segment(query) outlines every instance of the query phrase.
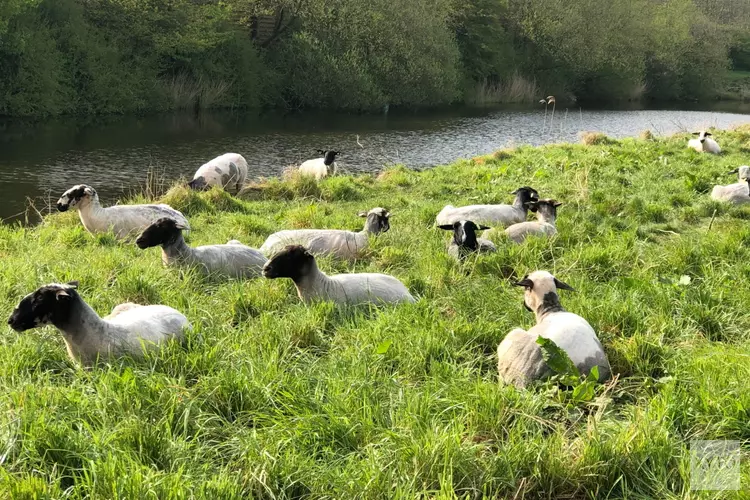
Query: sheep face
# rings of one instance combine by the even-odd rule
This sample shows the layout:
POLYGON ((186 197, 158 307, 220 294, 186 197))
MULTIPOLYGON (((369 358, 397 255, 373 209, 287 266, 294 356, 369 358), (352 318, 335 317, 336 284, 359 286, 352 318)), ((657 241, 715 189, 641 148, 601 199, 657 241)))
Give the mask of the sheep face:
POLYGON ((63 193, 57 203, 57 208, 60 212, 64 212, 71 208, 80 208, 86 205, 97 196, 96 192, 91 186, 81 184, 83 185, 77 185, 63 193))
POLYGON ((750 166, 741 166, 727 173, 730 174, 738 174, 740 180, 745 180, 749 178, 750 178, 750 166))
POLYGON ((154 247, 160 245, 168 246, 175 242, 185 227, 169 217, 165 217, 158 220, 146 228, 136 240, 136 244, 140 249, 144 249, 154 247))
POLYGON ((516 196, 516 201, 521 203, 523 207, 529 202, 539 200, 539 194, 535 189, 528 186, 524 186, 519 188, 511 193, 516 196))
MULTIPOLYGON (((322 154, 324 159, 324 163, 325 165, 330 167, 334 162, 336 157, 336 155, 340 154, 340 152, 331 150, 318 150, 318 152, 322 154)), ((329 172, 330 174, 330 170, 329 168, 329 172)))
POLYGON ((477 250, 477 242, 476 231, 491 229, 486 226, 478 226, 472 221, 461 220, 452 224, 439 226, 441 229, 453 231, 453 242, 460 247, 468 248, 473 250, 477 250))
POLYGON ((367 218, 366 224, 366 228, 368 232, 375 235, 386 232, 390 229, 389 218, 391 217, 391 213, 384 208, 376 207, 367 212, 362 212, 358 213, 358 216, 367 218))
POLYGON ((700 132, 694 132, 693 135, 698 135, 699 137, 699 141, 704 144, 706 137, 710 137, 712 135, 710 132, 702 131, 700 132))
POLYGON ((276 254, 264 265, 263 272, 264 277, 269 279, 284 278, 291 278, 295 283, 308 274, 315 266, 315 258, 302 245, 290 245, 283 250, 276 254))
POLYGON ((71 306, 77 295, 76 289, 77 281, 66 284, 50 284, 41 287, 34 292, 24 297, 12 313, 8 321, 9 326, 15 331, 20 332, 49 324, 58 325, 64 324, 70 316, 71 306))
POLYGON ((531 201, 526 203, 527 208, 533 212, 538 212, 546 218, 556 218, 557 208, 563 204, 553 199, 541 199, 537 201, 531 201))
POLYGON ((189 188, 195 190, 206 190, 208 187, 208 183, 203 176, 200 176, 187 183, 189 188))
POLYGON ((535 312, 541 309, 550 309, 555 307, 559 307, 559 299, 557 293, 558 289, 574 291, 572 287, 554 277, 553 275, 546 271, 536 271, 527 275, 521 280, 513 284, 517 286, 521 286, 525 288, 524 301, 524 305, 530 312, 535 312))

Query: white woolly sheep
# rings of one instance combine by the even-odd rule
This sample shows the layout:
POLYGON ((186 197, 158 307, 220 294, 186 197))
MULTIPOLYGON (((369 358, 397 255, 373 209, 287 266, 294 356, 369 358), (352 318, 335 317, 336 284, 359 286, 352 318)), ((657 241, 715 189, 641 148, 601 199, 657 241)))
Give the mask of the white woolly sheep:
POLYGON ((698 135, 698 139, 690 139, 687 147, 695 150, 700 153, 706 152, 714 154, 718 154, 721 152, 721 148, 716 141, 710 138, 712 134, 706 131, 702 131, 698 132, 694 132, 693 135, 698 135))
POLYGON ((443 208, 436 218, 437 226, 449 225, 461 220, 471 220, 477 224, 506 226, 526 220, 527 214, 527 202, 539 199, 538 191, 530 187, 524 186, 511 193, 516 196, 513 205, 500 204, 494 205, 474 205, 459 207, 448 205, 443 208))
POLYGON ((317 181, 325 177, 335 175, 337 167, 335 161, 335 156, 341 153, 337 151, 316 150, 324 156, 323 157, 309 160, 302 163, 299 168, 300 174, 304 175, 313 176, 317 181))
POLYGON ((312 229, 286 230, 274 233, 269 236, 259 250, 269 258, 277 252, 289 245, 302 245, 311 253, 318 256, 330 255, 340 259, 355 259, 368 245, 369 235, 376 235, 386 232, 390 229, 389 218, 393 215, 382 207, 376 207, 367 212, 360 212, 358 215, 367 219, 362 231, 356 232, 343 230, 323 229, 312 229))
POLYGON ((301 300, 306 303, 318 300, 329 300, 342 305, 352 305, 368 303, 377 304, 392 304, 415 301, 404 284, 393 276, 371 273, 357 273, 329 276, 318 269, 314 256, 300 245, 290 245, 276 255, 264 266, 263 275, 268 279, 289 278, 293 280, 301 300))
POLYGON ((710 196, 715 200, 738 204, 742 204, 750 202, 750 187, 748 181, 750 178, 750 166, 741 166, 727 173, 732 174, 738 173, 739 182, 727 185, 715 185, 710 196))
POLYGON ((477 226, 473 221, 458 221, 450 225, 442 225, 438 227, 441 229, 453 231, 453 236, 451 240, 448 244, 448 254, 456 260, 462 260, 472 253, 487 253, 496 252, 496 247, 492 242, 486 239, 477 238, 476 231, 490 229, 486 226, 477 226))
POLYGON ((248 165, 244 157, 236 153, 226 153, 211 160, 203 165, 195 172, 193 180, 188 183, 190 188, 198 190, 205 190, 214 186, 218 186, 232 194, 238 193, 244 185, 248 174, 248 165))
POLYGON ((185 330, 191 327, 186 317, 171 307, 160 305, 143 306, 131 303, 121 304, 114 308, 111 314, 102 318, 82 299, 76 290, 77 281, 66 284, 48 284, 23 298, 11 314, 8 323, 14 330, 20 332, 51 324, 61 331, 70 357, 86 366, 94 365, 99 357, 130 355, 137 358, 142 356, 145 349, 156 349, 167 340, 182 340, 185 330))
POLYGON ((607 380, 612 372, 605 352, 593 329, 586 320, 575 314, 565 311, 560 304, 557 289, 574 290, 570 286, 560 281, 546 271, 536 271, 514 284, 525 288, 524 306, 530 311, 535 312, 537 324, 528 331, 518 328, 511 331, 498 346, 498 370, 502 382, 523 388, 533 381, 545 378, 553 374, 543 358, 541 348, 536 341, 539 336, 550 339, 561 349, 566 352, 581 374, 587 375, 594 366, 598 367, 600 381, 607 380))
POLYGON ((144 249, 160 245, 162 249, 162 259, 165 265, 191 267, 195 266, 205 275, 216 274, 237 278, 248 278, 259 277, 267 260, 261 252, 242 244, 236 240, 232 240, 226 244, 210 245, 192 248, 186 244, 182 234, 183 226, 170 218, 162 218, 151 225, 137 238, 136 243, 139 248, 144 249))
POLYGON ((522 243, 526 237, 534 235, 549 237, 554 235, 558 232, 555 226, 557 212, 557 208, 563 204, 553 199, 542 199, 537 201, 532 201, 527 204, 529 209, 537 214, 537 221, 522 222, 512 225, 505 229, 504 233, 515 243, 522 243))
POLYGON ((81 184, 75 186, 64 193, 57 202, 57 209, 62 213, 72 207, 77 209, 81 220, 87 231, 93 234, 105 232, 112 230, 119 240, 141 232, 152 223, 163 217, 169 217, 174 219, 189 230, 189 223, 182 213, 165 204, 123 205, 119 205, 105 208, 101 206, 97 193, 91 186, 81 184))

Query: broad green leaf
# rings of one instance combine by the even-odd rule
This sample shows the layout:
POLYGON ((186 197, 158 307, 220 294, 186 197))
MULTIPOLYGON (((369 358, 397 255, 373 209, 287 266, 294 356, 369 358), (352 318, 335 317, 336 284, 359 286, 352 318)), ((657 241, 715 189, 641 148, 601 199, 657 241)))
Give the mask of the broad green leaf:
POLYGON ((539 336, 536 341, 541 347, 543 357, 548 366, 556 373, 562 375, 571 375, 579 379, 580 374, 577 368, 570 359, 566 352, 560 348, 552 340, 539 336))
POLYGON ((376 349, 376 354, 381 355, 383 355, 387 353, 391 346, 392 346, 393 342, 392 340, 385 340, 378 345, 376 349))

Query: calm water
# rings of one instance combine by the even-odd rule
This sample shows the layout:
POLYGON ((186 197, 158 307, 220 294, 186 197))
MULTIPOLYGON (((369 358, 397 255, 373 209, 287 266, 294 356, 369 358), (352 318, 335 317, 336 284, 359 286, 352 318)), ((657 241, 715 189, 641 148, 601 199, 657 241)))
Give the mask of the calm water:
POLYGON ((568 141, 577 143, 580 130, 600 131, 614 137, 632 136, 647 128, 660 135, 712 126, 723 128, 742 123, 750 123, 750 106, 731 103, 709 111, 691 110, 586 110, 558 108, 550 127, 551 107, 545 124, 544 107, 533 106, 511 109, 464 108, 438 112, 392 113, 386 116, 364 116, 307 114, 280 116, 272 115, 205 115, 198 118, 188 115, 155 116, 142 118, 124 117, 83 121, 70 119, 35 125, 10 122, 0 123, 0 219, 15 220, 24 212, 29 198, 40 208, 57 199, 63 191, 74 184, 85 183, 94 186, 105 204, 113 203, 122 193, 144 185, 150 167, 170 179, 189 178, 202 163, 225 152, 239 152, 247 158, 252 177, 277 175, 288 166, 316 156, 315 149, 336 149, 344 152, 336 164, 346 172, 376 171, 386 164, 402 163, 415 168, 427 167, 494 151, 504 146, 568 141))

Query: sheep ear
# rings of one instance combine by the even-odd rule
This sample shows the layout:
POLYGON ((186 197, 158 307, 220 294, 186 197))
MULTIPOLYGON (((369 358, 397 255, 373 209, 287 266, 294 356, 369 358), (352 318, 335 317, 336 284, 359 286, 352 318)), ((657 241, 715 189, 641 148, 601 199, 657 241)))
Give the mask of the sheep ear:
POLYGON ((524 287, 529 289, 533 289, 533 281, 525 277, 523 279, 517 282, 515 282, 511 283, 515 286, 519 286, 524 287))
POLYGON ((55 295, 57 300, 64 300, 70 298, 70 295, 67 290, 62 289, 57 291, 55 295))
POLYGON ((730 174, 737 174, 739 172, 739 168, 732 170, 726 173, 729 175, 730 174))
POLYGON ((186 226, 183 224, 176 222, 174 227, 177 229, 182 230, 186 229, 186 226))
POLYGON ((384 217, 389 218, 393 217, 395 215, 392 213, 387 211, 384 215, 384 217))
POLYGON ((561 281, 556 278, 554 278, 554 282, 557 289, 561 289, 575 292, 576 291, 574 288, 567 284, 561 281))
POLYGON ((698 132, 693 132, 692 135, 700 135, 700 133, 698 132))
POLYGON ((703 135, 707 136, 711 136, 713 135, 709 132, 707 132, 703 135))
POLYGON ((483 231, 491 229, 491 227, 483 225, 479 225, 477 229, 483 231))
POLYGON ((443 225, 439 225, 438 228, 445 230, 453 231, 454 229, 454 225, 452 224, 447 224, 443 225))
POLYGON ((563 203, 558 201, 554 201, 556 202, 553 202, 553 206, 555 207, 559 207, 559 206, 563 205, 563 203))
POLYGON ((368 212, 361 211, 356 214, 360 217, 366 217, 368 216, 368 212))
POLYGON ((90 187, 86 187, 84 190, 84 193, 88 195, 93 195, 95 194, 94 190, 90 187))
POLYGON ((79 282, 78 280, 74 280, 67 283, 67 284, 70 288, 77 289, 79 286, 79 282))

